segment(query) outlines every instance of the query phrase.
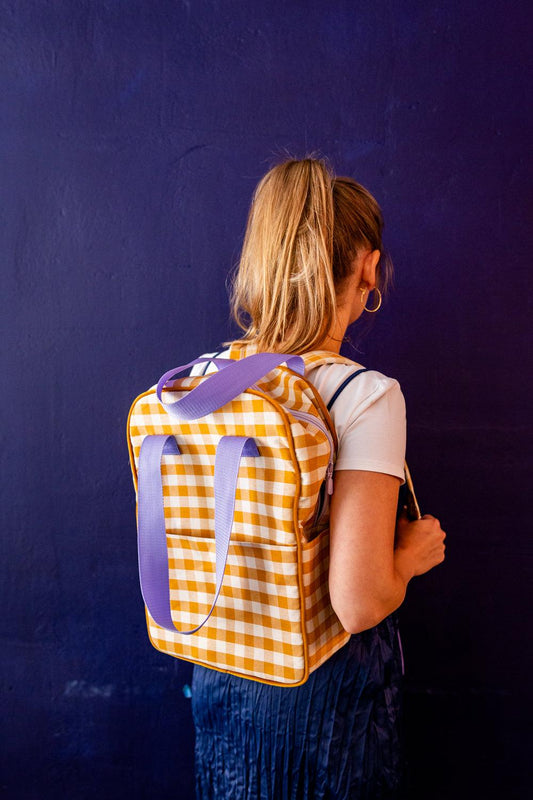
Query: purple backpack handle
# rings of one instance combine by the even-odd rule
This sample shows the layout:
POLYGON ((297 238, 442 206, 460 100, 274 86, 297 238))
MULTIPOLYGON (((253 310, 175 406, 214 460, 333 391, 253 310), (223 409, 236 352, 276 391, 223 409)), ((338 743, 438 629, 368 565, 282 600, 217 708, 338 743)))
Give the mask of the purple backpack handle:
POLYGON ((256 353, 241 359, 224 359, 200 358, 164 373, 157 385, 157 397, 168 412, 184 420, 194 420, 209 414, 225 405, 282 363, 299 374, 304 375, 305 363, 301 356, 276 353, 256 353), (172 403, 165 403, 162 399, 163 388, 171 378, 197 363, 213 360, 220 369, 192 390, 184 397, 172 403))

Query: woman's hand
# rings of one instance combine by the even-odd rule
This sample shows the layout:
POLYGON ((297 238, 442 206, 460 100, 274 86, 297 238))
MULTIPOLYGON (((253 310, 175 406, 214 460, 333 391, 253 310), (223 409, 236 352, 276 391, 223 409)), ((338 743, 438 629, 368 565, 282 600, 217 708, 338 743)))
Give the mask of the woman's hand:
POLYGON ((395 551, 403 551, 402 555, 409 560, 413 576, 422 575, 445 560, 445 546, 444 541, 446 534, 441 528, 439 520, 429 514, 425 514, 420 520, 411 521, 402 513, 397 522, 395 536, 395 551))

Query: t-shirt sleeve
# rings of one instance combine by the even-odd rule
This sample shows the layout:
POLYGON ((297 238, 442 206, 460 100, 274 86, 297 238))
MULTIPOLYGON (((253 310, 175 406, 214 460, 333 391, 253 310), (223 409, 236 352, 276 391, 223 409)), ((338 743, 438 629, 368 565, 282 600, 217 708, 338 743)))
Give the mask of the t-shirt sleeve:
MULTIPOLYGON (((201 362, 203 363, 196 364, 191 368, 190 375, 193 376, 197 376, 211 373, 217 371, 217 366, 212 362, 201 362)), ((225 351, 216 351, 207 353, 203 353, 200 357, 206 358, 213 357, 227 357, 227 350, 225 351)))
POLYGON ((367 372, 352 381, 358 397, 355 404, 348 390, 351 384, 341 393, 336 401, 335 421, 339 442, 338 455, 334 470, 353 469, 380 472, 397 476, 405 483, 404 468, 406 445, 406 411, 405 400, 398 381, 376 372, 367 372))

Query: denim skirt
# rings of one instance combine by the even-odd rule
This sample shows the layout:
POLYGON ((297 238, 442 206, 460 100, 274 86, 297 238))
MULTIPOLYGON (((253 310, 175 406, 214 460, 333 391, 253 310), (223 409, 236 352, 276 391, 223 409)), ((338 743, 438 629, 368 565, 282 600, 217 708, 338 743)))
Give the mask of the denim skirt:
POLYGON ((310 675, 306 683, 297 687, 278 687, 230 675, 196 665, 193 670, 192 707, 195 729, 195 768, 197 800, 364 800, 391 800, 400 797, 405 771, 403 724, 403 662, 397 610, 374 627, 353 635, 346 644, 310 675))

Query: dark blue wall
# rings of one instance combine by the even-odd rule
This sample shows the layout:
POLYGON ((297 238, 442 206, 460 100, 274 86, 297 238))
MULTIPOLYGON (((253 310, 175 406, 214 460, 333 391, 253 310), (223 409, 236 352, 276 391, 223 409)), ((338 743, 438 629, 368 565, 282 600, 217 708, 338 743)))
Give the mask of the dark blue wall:
POLYGON ((6 798, 33 798, 193 798, 191 702, 182 694, 191 668, 155 652, 148 643, 136 573, 134 498, 126 448, 125 423, 130 402, 166 369, 213 348, 230 334, 224 278, 237 258, 252 188, 280 152, 322 151, 340 173, 351 175, 374 191, 386 214, 386 242, 396 264, 396 289, 352 356, 399 379, 408 401, 408 457, 424 509, 440 517, 448 534, 446 563, 411 583, 402 611, 411 798, 524 798, 532 697, 526 610, 533 563, 525 496, 531 426, 528 410, 527 339, 531 302, 530 251, 525 239, 531 126, 526 104, 528 40, 524 3, 411 0, 263 0, 257 3, 210 0, 25 0, 0 4, 2 107, 1 237, 4 400, 2 454, 4 565, 2 608, 4 674, 2 779, 6 798))

